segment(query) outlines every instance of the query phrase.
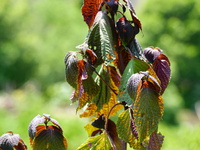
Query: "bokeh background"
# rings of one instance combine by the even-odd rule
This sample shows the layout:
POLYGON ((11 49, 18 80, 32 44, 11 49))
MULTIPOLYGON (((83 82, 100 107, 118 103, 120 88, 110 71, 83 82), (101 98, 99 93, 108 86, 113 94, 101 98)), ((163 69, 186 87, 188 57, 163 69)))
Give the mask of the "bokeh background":
MULTIPOLYGON (((67 52, 75 50, 75 47, 83 42, 87 34, 88 29, 82 18, 81 12, 82 0, 1 0, 0 3, 0 122, 0 136, 11 129, 15 134, 19 134, 29 147, 28 127, 29 123, 36 115, 45 113, 49 114, 60 123, 69 144, 69 150, 76 149, 81 143, 87 139, 87 134, 84 128, 88 121, 87 119, 79 118, 79 111, 76 115, 76 104, 71 104, 69 98, 72 91, 70 87, 65 81, 65 74, 64 57, 67 52)), ((197 150, 200 146, 200 63, 200 25, 200 0, 170 0, 166 1, 154 0, 140 0, 134 1, 134 5, 137 15, 141 21, 143 29, 137 37, 142 47, 144 48, 149 46, 160 47, 169 58, 171 62, 172 78, 167 90, 164 95, 165 107, 165 113, 163 119, 160 124, 159 130, 165 137, 163 148, 165 150, 197 150)))

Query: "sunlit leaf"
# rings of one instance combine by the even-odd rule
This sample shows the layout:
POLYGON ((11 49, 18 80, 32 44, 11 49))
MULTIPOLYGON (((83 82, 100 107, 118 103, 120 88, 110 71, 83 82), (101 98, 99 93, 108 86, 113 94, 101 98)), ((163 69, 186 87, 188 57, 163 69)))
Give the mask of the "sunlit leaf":
POLYGON ((100 4, 105 0, 84 0, 84 5, 82 7, 82 14, 84 18, 84 21, 88 24, 89 28, 91 27, 94 21, 96 15, 98 11, 100 4))
POLYGON ((1 136, 0 137, 0 149, 3 150, 27 150, 27 147, 24 142, 20 137, 18 134, 14 134, 12 133, 14 132, 10 131, 6 133, 1 136))
POLYGON ((92 137, 88 138, 87 141, 80 146, 79 146, 77 150, 108 150, 112 149, 112 146, 110 141, 109 138, 108 134, 105 132, 102 133, 102 134, 92 137))
POLYGON ((161 94, 163 94, 166 88, 167 87, 171 77, 170 63, 167 57, 168 56, 163 55, 165 54, 160 54, 154 62, 153 64, 153 68, 161 82, 161 94))
POLYGON ((127 91, 127 84, 128 80, 131 76, 132 74, 137 73, 141 71, 146 71, 149 67, 149 65, 145 62, 141 60, 134 58, 132 58, 129 62, 121 78, 121 82, 120 83, 118 99, 120 102, 124 101, 129 105, 133 103, 133 101, 129 95, 127 91))
POLYGON ((153 132, 150 137, 150 138, 148 146, 148 150, 160 150, 162 146, 162 144, 164 140, 164 136, 160 133, 153 132))
POLYGON ((77 88, 78 74, 78 59, 76 55, 78 53, 70 51, 66 54, 65 59, 65 63, 66 69, 65 67, 66 79, 67 81, 72 87, 76 89, 77 88))
POLYGON ((95 115, 95 113, 97 109, 97 107, 95 103, 89 103, 85 111, 81 114, 80 113, 80 118, 85 117, 89 117, 93 115, 95 115))
POLYGON ((91 50, 93 50, 98 58, 96 66, 104 61, 105 65, 107 65, 107 64, 115 59, 114 51, 115 49, 115 40, 113 35, 114 31, 113 32, 114 26, 111 19, 110 18, 105 12, 99 11, 96 16, 94 23, 88 34, 87 39, 86 37, 86 42, 91 50))
POLYGON ((150 135, 158 128, 158 124, 159 120, 161 120, 163 113, 164 109, 162 97, 155 91, 152 89, 153 85, 153 84, 147 81, 141 81, 139 86, 137 95, 136 100, 134 104, 134 112, 133 114, 136 127, 137 130, 139 135, 139 141, 142 142, 146 137, 150 135))
POLYGON ((137 132, 134 125, 133 118, 132 118, 130 113, 132 112, 128 109, 124 111, 118 116, 117 127, 117 131, 119 135, 120 138, 124 141, 128 143, 129 143, 130 147, 133 147, 135 149, 140 149, 140 150, 144 149, 144 148, 140 142, 138 141, 138 137, 137 132))
POLYGON ((99 130, 99 128, 94 127, 94 126, 89 123, 90 124, 88 124, 85 126, 84 127, 87 132, 89 137, 92 136, 95 131, 99 130))
POLYGON ((96 104, 98 110, 100 110, 103 106, 103 105, 108 103, 111 96, 111 92, 109 87, 105 84, 105 82, 109 85, 111 81, 110 78, 109 72, 107 71, 105 67, 102 67, 100 71, 100 75, 104 80, 103 82, 98 76, 97 79, 96 83, 97 82, 99 86, 100 87, 99 92, 94 98, 92 101, 92 102, 96 104))

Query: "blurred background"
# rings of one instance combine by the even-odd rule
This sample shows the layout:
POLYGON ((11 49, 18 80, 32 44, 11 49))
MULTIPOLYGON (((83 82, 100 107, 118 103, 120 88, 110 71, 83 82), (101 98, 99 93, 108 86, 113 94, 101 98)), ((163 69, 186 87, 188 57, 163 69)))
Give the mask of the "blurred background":
MULTIPOLYGON (((87 34, 88 29, 82 18, 81 12, 82 0, 1 0, 0 5, 0 118, 1 122, 0 127, 0 135, 10 130, 20 135, 29 147, 29 140, 27 132, 29 123, 36 115, 45 113, 49 114, 60 123, 69 144, 69 150, 77 148, 81 143, 87 139, 87 134, 84 128, 88 121, 87 119, 80 119, 78 113, 76 115, 76 104, 71 104, 69 98, 72 90, 65 81, 65 74, 64 57, 67 52, 75 50, 75 47, 83 42, 87 34)), ((164 95, 165 107, 165 111, 163 119, 160 124, 159 130, 165 137, 163 148, 165 150, 173 149, 180 150, 194 150, 200 148, 200 78, 200 53, 199 49, 200 45, 200 30, 199 26, 200 22, 200 0, 169 0, 167 1, 153 0, 134 1, 134 6, 137 14, 143 26, 143 30, 137 36, 140 43, 143 48, 150 46, 160 47, 169 58, 171 62, 172 78, 167 90, 164 95)))

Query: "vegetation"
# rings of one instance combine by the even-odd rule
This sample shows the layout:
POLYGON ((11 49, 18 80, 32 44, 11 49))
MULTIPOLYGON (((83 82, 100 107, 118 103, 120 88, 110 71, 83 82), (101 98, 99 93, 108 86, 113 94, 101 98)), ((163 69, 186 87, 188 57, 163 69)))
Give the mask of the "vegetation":
MULTIPOLYGON (((0 47, 1 59, 0 70, 0 83, 1 88, 0 95, 0 116, 2 123, 0 126, 0 136, 11 129, 14 133, 20 133, 20 137, 24 139, 25 143, 29 143, 27 131, 29 123, 36 115, 45 113, 50 114, 60 122, 65 136, 68 141, 68 149, 75 149, 83 143, 87 133, 85 132, 83 126, 89 121, 86 119, 78 119, 75 111, 74 104, 69 107, 70 101, 65 97, 70 97, 71 89, 67 84, 63 83, 64 77, 63 58, 67 50, 73 50, 75 46, 82 42, 87 32, 87 28, 82 20, 80 10, 81 2, 67 0, 67 3, 63 0, 56 1, 52 0, 50 5, 49 0, 37 1, 20 0, 16 2, 7 0, 2 0, 0 7, 1 24, 0 33, 1 42, 0 47), (29 56, 29 60, 24 56, 29 56), (23 58, 20 54, 24 54, 23 58), (55 66, 52 71, 52 66, 55 66), (79 138, 77 141, 77 134, 79 138)), ((165 110, 164 117, 159 126, 159 132, 166 136, 162 149, 198 149, 199 145, 199 122, 196 116, 194 106, 198 104, 198 68, 194 64, 199 62, 198 39, 199 33, 198 24, 199 20, 197 7, 199 4, 198 0, 186 1, 175 1, 159 2, 155 0, 149 2, 144 2, 142 6, 136 7, 137 16, 141 19, 143 30, 136 36, 143 47, 147 47, 152 45, 161 47, 170 58, 173 77, 163 96, 165 103, 165 110), (175 123, 179 125, 171 125, 168 123, 175 123), (186 110, 182 108, 191 109, 186 110)), ((112 117, 111 119, 117 119, 112 117)))

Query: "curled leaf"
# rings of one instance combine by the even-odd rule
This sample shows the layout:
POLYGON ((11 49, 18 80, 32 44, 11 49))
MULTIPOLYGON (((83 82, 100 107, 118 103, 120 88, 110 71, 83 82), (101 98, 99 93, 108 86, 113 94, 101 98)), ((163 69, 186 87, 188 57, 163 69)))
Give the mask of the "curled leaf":
POLYGON ((127 86, 127 91, 131 98, 134 100, 136 99, 137 92, 138 86, 139 83, 144 76, 144 74, 134 73, 136 74, 134 74, 128 79, 127 86))
POLYGON ((28 129, 30 140, 33 150, 53 149, 66 150, 67 148, 67 140, 64 138, 62 129, 61 128, 59 124, 56 120, 51 118, 50 115, 46 114, 42 115, 44 116, 37 115, 31 122, 28 129), (54 125, 48 125, 48 124, 50 122, 54 125), (43 124, 45 125, 40 125, 43 124))
POLYGON ((144 54, 147 59, 150 63, 153 63, 158 56, 162 53, 162 50, 158 48, 150 47, 144 49, 144 54))
POLYGON ((12 133, 14 132, 10 131, 4 134, 0 137, 0 150, 13 150, 15 147, 15 150, 27 150, 27 147, 24 142, 20 137, 19 134, 14 134, 12 133))
POLYGON ((164 92, 169 83, 171 76, 171 74, 170 63, 167 57, 168 56, 163 55, 165 54, 160 54, 154 62, 153 64, 153 68, 161 82, 161 90, 160 94, 161 92, 161 96, 164 92))
POLYGON ((126 46, 127 45, 135 38, 135 36, 139 31, 138 29, 131 25, 131 22, 127 20, 128 19, 124 16, 122 17, 117 21, 116 26, 117 24, 117 29, 123 44, 126 46))
POLYGON ((67 82, 74 88, 76 89, 77 88, 78 74, 79 70, 78 72, 78 59, 76 55, 78 53, 70 51, 66 54, 65 59, 65 65, 66 69, 65 67, 66 78, 67 82))

